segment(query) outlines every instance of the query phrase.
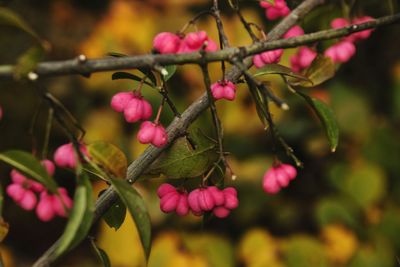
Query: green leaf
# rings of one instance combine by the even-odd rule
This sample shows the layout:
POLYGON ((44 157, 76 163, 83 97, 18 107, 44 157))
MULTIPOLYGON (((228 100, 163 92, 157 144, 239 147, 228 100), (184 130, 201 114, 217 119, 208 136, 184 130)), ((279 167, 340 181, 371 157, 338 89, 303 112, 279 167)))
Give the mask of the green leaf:
POLYGON ((19 29, 32 36, 43 48, 46 46, 43 41, 33 29, 17 14, 11 10, 9 9, 0 7, 0 25, 4 25, 14 27, 19 29))
POLYGON ((102 167, 105 171, 110 173, 119 178, 125 178, 128 164, 127 159, 124 153, 116 146, 112 144, 100 141, 100 142, 91 143, 87 146, 88 152, 91 157, 92 161, 96 164, 102 167))
POLYGON ((38 160, 31 154, 24 151, 14 150, 10 150, 0 154, 0 160, 1 160, 10 165, 19 171, 31 178, 37 181, 42 184, 53 193, 57 193, 57 185, 55 181, 50 177, 45 169, 41 164, 39 160, 38 160))
POLYGON ((122 53, 116 52, 108 52, 107 54, 108 56, 117 57, 127 57, 128 55, 122 53))
POLYGON ((45 53, 44 49, 40 46, 34 46, 29 49, 25 52, 18 58, 16 66, 14 68, 14 76, 18 78, 26 77, 29 72, 34 71, 37 65, 43 58, 45 54, 45 53))
POLYGON ((123 223, 125 219, 126 215, 126 207, 125 205, 119 197, 118 199, 103 216, 103 218, 107 224, 110 228, 115 228, 116 232, 118 230, 123 223))
POLYGON ((295 78, 298 80, 301 80, 311 82, 308 78, 303 75, 297 73, 292 71, 293 70, 285 66, 278 64, 267 64, 262 68, 258 70, 257 71, 253 76, 256 77, 266 75, 276 74, 288 76, 295 78))
POLYGON ((94 214, 94 207, 92 191, 92 186, 87 175, 83 172, 78 179, 78 184, 75 192, 73 206, 69 216, 69 219, 63 234, 62 234, 55 252, 55 257, 59 257, 66 252, 72 249, 82 241, 87 235, 91 227, 92 222, 94 214))
POLYGON ((122 201, 126 206, 136 225, 138 233, 140 237, 141 243, 145 253, 147 260, 149 256, 151 248, 151 225, 150 218, 143 199, 139 193, 126 181, 117 179, 111 179, 111 183, 115 189, 122 201))
POLYGON ((315 98, 310 97, 307 95, 298 91, 296 93, 304 98, 317 115, 324 127, 330 144, 330 148, 332 152, 335 152, 338 145, 339 137, 339 130, 337 122, 334 114, 330 107, 323 102, 315 98))
POLYGON ((294 85, 298 85, 304 87, 314 87, 320 84, 333 77, 336 71, 336 69, 335 65, 332 60, 328 57, 326 57, 319 55, 313 62, 310 67, 306 70, 304 75, 310 80, 308 81, 301 81, 298 83, 291 83, 294 85))
POLYGON ((97 246, 93 238, 91 238, 90 241, 91 244, 93 249, 96 254, 96 255, 102 264, 102 266, 107 267, 111 267, 111 263, 108 256, 105 251, 97 246))
MULTIPOLYGON (((112 80, 125 79, 135 80, 136 81, 141 82, 142 80, 143 79, 133 74, 125 72, 116 72, 112 74, 112 80)), ((143 81, 146 84, 152 87, 154 86, 150 83, 146 81, 143 81)))
POLYGON ((137 69, 144 74, 151 82, 153 87, 157 85, 157 80, 150 68, 142 67, 137 69))
POLYGON ((163 153, 156 161, 151 164, 144 174, 146 178, 164 176, 170 179, 188 178, 192 178, 200 176, 206 171, 217 161, 218 157, 216 150, 216 143, 207 137, 198 129, 195 131, 190 132, 190 136, 196 144, 196 148, 193 148, 191 144, 187 141, 186 137, 181 137, 176 140, 174 144, 165 151, 163 153))
POLYGON ((167 71, 166 75, 162 75, 164 76, 164 80, 167 81, 174 75, 177 69, 176 65, 169 65, 165 67, 166 72, 167 71))

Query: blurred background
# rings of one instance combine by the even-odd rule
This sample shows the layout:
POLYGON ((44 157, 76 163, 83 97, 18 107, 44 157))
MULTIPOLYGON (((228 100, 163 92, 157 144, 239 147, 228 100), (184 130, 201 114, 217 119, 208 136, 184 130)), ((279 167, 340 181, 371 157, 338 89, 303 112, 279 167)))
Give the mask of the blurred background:
MULTIPOLYGON (((340 129, 340 143, 336 152, 332 154, 320 123, 302 99, 290 93, 279 77, 267 76, 275 93, 283 97, 292 108, 285 113, 273 108, 274 118, 282 135, 295 150, 296 155, 304 161, 304 167, 288 188, 273 196, 265 194, 261 185, 263 174, 272 164, 271 140, 264 132, 246 87, 240 84, 235 102, 221 101, 217 103, 226 134, 225 145, 230 154, 228 158, 238 178, 234 181, 227 180, 225 184, 235 186, 239 191, 240 206, 226 219, 203 220, 190 216, 184 218, 161 213, 155 190, 163 180, 158 179, 137 183, 138 188, 146 200, 153 224, 153 246, 149 266, 229 267, 233 266, 264 267, 305 267, 316 266, 387 267, 399 265, 400 239, 400 24, 377 29, 369 39, 358 44, 356 54, 350 62, 340 67, 335 77, 317 88, 303 90, 329 104, 336 114, 340 129)), ((100 0, 45 0, 37 1, 7 0, 0 3, 21 15, 52 47, 45 60, 63 60, 84 54, 89 58, 105 57, 109 51, 132 55, 151 52, 152 38, 160 31, 177 31, 197 13, 209 7, 211 0, 150 0, 146 1, 100 0)), ((123 80, 111 81, 111 73, 93 73, 90 78, 76 76, 47 78, 40 82, 68 108, 86 130, 85 143, 101 140, 118 145, 132 162, 146 148, 135 140, 137 125, 129 125, 109 107, 111 95, 136 88, 137 83, 123 80)), ((0 102, 4 114, 0 124, 0 152, 8 149, 41 150, 47 115, 46 103, 42 103, 36 88, 25 82, 0 81, 0 102), (40 113, 32 134, 28 133, 35 110, 40 113)), ((10 224, 9 234, 0 246, 5 266, 30 266, 62 233, 66 219, 56 219, 47 223, 40 222, 33 212, 25 212, 6 196, 3 218, 10 224)), ((127 267, 144 266, 144 259, 134 224, 129 215, 118 232, 99 221, 91 232, 100 247, 107 252, 113 266, 127 267)), ((168 85, 171 97, 181 112, 204 91, 200 69, 195 66, 180 66, 168 85)), ((14 64, 18 56, 29 47, 32 41, 29 36, 17 30, 0 26, 0 64, 14 64)), ((343 16, 344 10, 341 1, 326 1, 330 3, 310 13, 300 24, 308 32, 328 28, 331 18, 343 16)), ((358 0, 351 10, 351 15, 367 15, 378 17, 398 12, 398 1, 358 0)), ((56 266, 101 266, 86 240, 77 248, 57 262, 56 266)), ((224 4, 223 19, 226 31, 232 45, 244 45, 252 43, 235 15, 224 4)), ((269 30, 275 23, 266 20, 256 1, 241 1, 242 11, 246 18, 269 30)), ((58 168, 55 176, 58 183, 73 194, 75 184, 73 174, 58 168)), ((49 158, 58 146, 69 141, 55 122, 51 133, 49 158)), ((206 17, 197 23, 197 28, 206 30, 213 39, 218 40, 213 20, 206 17)), ((212 133, 210 116, 207 111, 195 124, 206 132, 212 133)), ((162 100, 154 89, 145 86, 142 93, 156 106, 162 100)), ((0 167, 1 184, 5 187, 10 182, 9 167, 2 163, 0 167)), ((220 79, 221 73, 219 64, 211 64, 212 81, 220 79)), ((162 122, 167 125, 174 116, 167 107, 162 116, 162 122)), ((288 66, 288 57, 297 49, 287 49, 281 63, 288 66)), ((279 158, 284 162, 294 164, 280 149, 279 158)), ((107 186, 96 182, 96 194, 107 186)), ((317 44, 321 52, 331 41, 317 44)), ((302 1, 288 1, 291 8, 302 1)))

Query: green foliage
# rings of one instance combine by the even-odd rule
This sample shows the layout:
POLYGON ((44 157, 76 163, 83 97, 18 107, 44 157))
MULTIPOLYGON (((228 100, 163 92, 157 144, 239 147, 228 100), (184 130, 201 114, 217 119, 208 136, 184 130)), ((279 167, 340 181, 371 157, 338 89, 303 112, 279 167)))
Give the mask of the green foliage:
POLYGON ((87 147, 89 153, 94 163, 103 168, 106 172, 111 174, 116 177, 123 178, 127 175, 126 174, 128 164, 127 159, 124 153, 116 146, 112 144, 100 141, 100 142, 91 143, 87 147))
POLYGON ((1 160, 10 165, 14 168, 31 178, 37 181, 42 184, 53 193, 57 193, 57 185, 54 180, 50 177, 45 169, 41 164, 39 160, 38 160, 31 154, 24 151, 16 150, 9 150, 0 154, 0 160, 1 160))
POLYGON ((102 264, 103 267, 111 267, 111 263, 108 257, 108 256, 104 250, 98 247, 93 239, 90 239, 91 244, 93 249, 96 254, 97 257, 102 264))
POLYGON ((303 87, 314 87, 328 80, 334 76, 336 71, 336 67, 335 65, 329 57, 326 57, 319 55, 306 70, 304 74, 308 79, 308 81, 301 81, 298 83, 294 85, 297 85, 303 87))
POLYGON ((294 236, 285 244, 284 253, 285 260, 288 267, 308 267, 312 266, 319 267, 326 267, 330 265, 326 257, 325 252, 321 244, 316 240, 310 237, 304 236, 294 236))
POLYGON ((268 64, 263 67, 257 70, 257 71, 254 75, 254 77, 264 76, 267 75, 276 74, 286 76, 300 80, 311 82, 307 77, 295 72, 290 68, 287 67, 279 64, 268 64))
POLYGON ((208 170, 214 164, 218 158, 218 155, 216 151, 216 143, 203 134, 199 129, 190 132, 190 136, 193 140, 196 146, 194 149, 185 137, 178 138, 173 145, 169 148, 148 168, 144 174, 148 177, 157 177, 162 176, 170 179, 189 178, 198 177, 208 170))
POLYGON ((297 93, 304 98, 317 115, 321 122, 324 127, 327 136, 330 144, 330 148, 332 152, 335 152, 338 145, 339 137, 339 128, 334 114, 330 107, 323 102, 315 98, 310 97, 307 95, 298 91, 297 93))
POLYGON ((120 198, 127 208, 130 214, 135 222, 142 246, 147 260, 149 256, 151 248, 151 224, 149 215, 143 199, 141 196, 127 181, 123 180, 111 179, 111 183, 118 194, 120 198))
POLYGON ((85 239, 91 227, 92 222, 94 214, 94 207, 92 191, 92 187, 88 177, 85 173, 84 173, 79 176, 77 185, 74 197, 74 203, 71 211, 69 215, 69 219, 67 224, 58 244, 57 248, 55 252, 55 257, 59 257, 66 252, 72 249, 77 245, 84 239, 85 239))
POLYGON ((121 199, 122 198, 118 198, 118 199, 107 211, 103 216, 103 218, 109 227, 113 228, 117 231, 123 223, 125 219, 126 213, 126 207, 124 203, 121 199))

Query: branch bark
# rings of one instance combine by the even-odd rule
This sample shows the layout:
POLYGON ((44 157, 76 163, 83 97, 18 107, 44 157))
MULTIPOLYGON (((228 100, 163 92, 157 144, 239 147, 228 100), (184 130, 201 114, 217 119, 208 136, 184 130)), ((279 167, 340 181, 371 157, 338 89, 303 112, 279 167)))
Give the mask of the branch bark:
MULTIPOLYGON (((79 74, 86 75, 96 72, 129 69, 133 69, 141 67, 153 67, 156 65, 170 65, 175 64, 179 65, 188 64, 200 64, 205 61, 210 62, 228 60, 238 56, 243 58, 266 51, 281 48, 290 48, 325 40, 346 36, 352 33, 395 23, 400 21, 400 13, 394 15, 383 17, 370 22, 337 29, 325 30, 293 38, 278 40, 273 36, 278 36, 278 33, 284 33, 290 28, 285 25, 290 25, 289 20, 297 21, 298 17, 293 16, 287 17, 276 27, 268 34, 268 41, 258 42, 248 46, 227 48, 216 52, 209 52, 203 57, 201 53, 197 52, 177 55, 173 54, 152 54, 115 58, 110 57, 99 59, 93 59, 82 62, 78 58, 62 61, 43 62, 38 64, 35 72, 40 77, 79 74)), ((13 65, 2 65, 0 68, 0 79, 13 79, 13 65)), ((318 0, 319 4, 324 0, 318 0)))
MULTIPOLYGON (((205 60, 208 62, 226 60, 236 57, 241 58, 248 57, 242 61, 244 65, 247 69, 251 67, 251 59, 247 56, 273 49, 293 47, 321 40, 330 39, 347 35, 353 32, 388 24, 400 20, 400 14, 386 17, 354 27, 350 27, 334 30, 323 31, 294 38, 283 40, 277 40, 300 19, 315 7, 325 1, 321 0, 305 0, 274 28, 268 35, 268 42, 258 43, 242 48, 229 48, 213 53, 207 53, 205 60)), ((89 73, 101 71, 135 68, 145 66, 150 67, 157 63, 162 65, 195 63, 200 64, 205 61, 200 53, 189 53, 191 54, 173 55, 149 55, 121 58, 110 58, 93 60, 89 60, 83 64, 78 62, 78 60, 71 60, 55 62, 45 62, 38 65, 37 72, 40 76, 49 76, 70 74, 89 73)), ((185 135, 187 129, 190 125, 209 105, 209 100, 206 93, 194 102, 182 113, 180 118, 177 117, 172 121, 167 129, 169 138, 169 144, 172 144, 177 137, 185 135)), ((148 166, 163 152, 166 147, 160 148, 149 146, 140 157, 129 165, 126 178, 130 184, 135 182, 148 166)), ((99 198, 96 203, 94 223, 108 210, 118 197, 114 189, 110 187, 99 198)), ((57 241, 35 262, 34 266, 39 267, 48 266, 55 261, 54 252, 58 245, 57 241)), ((242 74, 241 70, 234 66, 226 75, 226 79, 233 81, 237 81, 242 74)), ((0 78, 12 78, 12 66, 0 66, 0 78)))

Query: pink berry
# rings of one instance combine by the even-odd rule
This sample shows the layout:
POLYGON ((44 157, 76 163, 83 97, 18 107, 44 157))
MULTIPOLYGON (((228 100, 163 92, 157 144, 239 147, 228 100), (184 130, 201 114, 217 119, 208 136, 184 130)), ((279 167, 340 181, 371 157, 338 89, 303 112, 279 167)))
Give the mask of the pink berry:
POLYGON ((355 53, 356 49, 353 43, 352 43, 348 41, 342 41, 330 47, 326 50, 324 54, 326 57, 330 57, 334 63, 343 63, 348 61, 355 53))
POLYGON ((211 88, 211 92, 215 100, 224 99, 226 99, 230 101, 234 100, 236 95, 236 86, 231 81, 225 80, 224 81, 220 81, 212 84, 210 88, 211 88))
POLYGON ((158 34, 154 38, 153 42, 153 46, 155 50, 162 54, 170 54, 177 53, 180 47, 181 41, 180 37, 175 34, 168 32, 162 32, 158 34))
POLYGON ((238 199, 236 195, 231 193, 230 191, 225 191, 224 189, 225 202, 224 207, 231 210, 237 208, 239 204, 239 203, 238 199))
POLYGON ((336 18, 332 20, 330 24, 332 26, 330 27, 334 29, 346 27, 350 25, 350 23, 347 19, 343 18, 336 18))
POLYGON ((237 190, 233 187, 228 187, 223 190, 224 194, 229 194, 235 196, 237 196, 237 190))
POLYGON ((132 122, 130 123, 136 122, 140 120, 145 120, 150 118, 152 114, 152 108, 150 104, 144 99, 140 96, 136 96, 130 100, 125 107, 124 111, 124 115, 127 122, 132 122))
POLYGON ((224 205, 225 201, 225 197, 223 191, 219 190, 216 186, 209 186, 207 189, 211 195, 213 199, 216 206, 220 206, 224 205))
POLYGON ((283 49, 277 49, 275 50, 267 51, 253 57, 253 64, 258 68, 260 68, 267 64, 269 64, 278 63, 283 53, 283 49))
POLYGON ((299 36, 304 35, 304 31, 300 26, 296 25, 292 27, 283 35, 284 40, 285 39, 299 36))
POLYGON ((160 208, 164 213, 168 213, 173 211, 176 210, 180 197, 179 193, 177 192, 171 192, 167 194, 160 200, 160 208))
POLYGON ((27 210, 31 210, 36 206, 37 200, 36 196, 33 192, 29 190, 25 190, 25 191, 22 198, 17 202, 23 209, 27 210))
POLYGON ((55 166, 53 162, 49 160, 46 159, 41 161, 42 166, 44 166, 47 172, 50 176, 53 176, 55 171, 55 166))
POLYGON ((73 202, 71 198, 69 197, 67 192, 65 188, 58 188, 59 196, 55 195, 52 196, 52 201, 53 209, 56 214, 61 217, 66 217, 67 215, 67 210, 71 209, 73 204, 73 202))
POLYGON ((211 194, 210 193, 207 189, 200 189, 197 199, 198 199, 199 207, 200 207, 202 211, 209 211, 213 209, 215 205, 214 199, 213 199, 211 194))
MULTIPOLYGON (((352 41, 357 41, 361 40, 366 39, 370 36, 373 30, 374 29, 369 29, 354 33, 351 35, 350 36, 352 39, 352 41)), ((363 16, 365 17, 361 17, 353 19, 352 24, 360 24, 375 20, 374 19, 374 18, 367 16, 363 16)))
POLYGON ((228 216, 230 214, 230 210, 224 207, 220 206, 218 207, 217 207, 213 209, 213 213, 216 217, 220 218, 224 218, 228 216))
POLYGON ((210 52, 218 50, 218 47, 216 43, 208 37, 206 32, 204 31, 200 31, 198 32, 194 32, 188 33, 182 41, 180 45, 180 47, 178 53, 188 53, 197 51, 203 48, 203 47, 206 43, 205 50, 205 51, 210 52))
POLYGON ((140 143, 145 144, 151 143, 155 146, 157 147, 161 147, 165 145, 168 141, 168 136, 165 129, 162 125, 158 125, 149 121, 146 121, 142 123, 138 132, 137 137, 140 143))
POLYGON ((117 112, 123 112, 126 106, 130 100, 134 98, 134 96, 132 92, 121 92, 114 95, 111 100, 111 107, 117 112))
POLYGON ((37 206, 36 210, 36 214, 40 220, 41 220, 45 222, 52 220, 56 214, 53 208, 53 204, 51 196, 48 195, 47 192, 43 192, 40 196, 40 200, 37 206))
POLYGON ((279 192, 281 188, 275 178, 275 170, 271 169, 272 170, 268 170, 264 176, 263 183, 263 190, 267 193, 271 194, 275 194, 279 192))
POLYGON ((290 9, 288 8, 286 3, 285 0, 275 0, 274 3, 275 4, 268 3, 270 2, 262 1, 260 3, 261 7, 265 8, 266 9, 265 11, 266 17, 270 20, 274 20, 280 17, 282 17, 286 16, 290 13, 290 9))
POLYGON ((167 194, 168 193, 172 192, 176 192, 176 188, 173 186, 167 183, 165 183, 161 185, 160 186, 157 190, 157 194, 159 198, 161 198, 167 194))
MULTIPOLYGON (((63 145, 58 148, 57 149, 54 154, 54 162, 55 162, 57 166, 64 168, 72 168, 72 169, 76 168, 77 162, 77 157, 78 157, 75 152, 74 147, 72 143, 68 143, 63 145)), ((85 145, 80 145, 80 152, 84 155, 88 156, 88 153, 85 145)))
POLYGON ((189 210, 188 197, 187 193, 181 193, 180 195, 176 209, 176 213, 180 216, 184 216, 188 214, 189 210))
POLYGON ((200 189, 196 189, 192 191, 191 191, 188 196, 188 203, 190 208, 195 215, 198 214, 202 214, 202 210, 199 204, 198 197, 199 197, 200 189))
POLYGON ((298 51, 295 55, 290 58, 291 66, 293 70, 298 72, 310 66, 314 59, 316 58, 317 54, 315 51, 305 46, 301 47, 300 47, 298 51))
POLYGON ((272 194, 278 193, 282 187, 286 187, 289 185, 290 181, 291 180, 295 178, 297 174, 297 170, 292 166, 288 164, 280 164, 277 166, 275 166, 270 169, 264 174, 263 183, 263 188, 265 192, 272 194))
POLYGON ((13 183, 13 184, 8 185, 6 189, 7 194, 16 202, 18 202, 23 198, 25 191, 25 190, 22 186, 22 185, 17 183, 13 183))
POLYGON ((297 172, 296 167, 295 169, 292 165, 286 164, 281 164, 281 168, 283 172, 284 171, 289 177, 291 181, 293 179, 297 176, 297 172))
POLYGON ((17 171, 18 170, 13 169, 10 174, 12 181, 14 182, 12 183, 21 184, 25 183, 25 182, 29 179, 24 176, 24 175, 17 171))

